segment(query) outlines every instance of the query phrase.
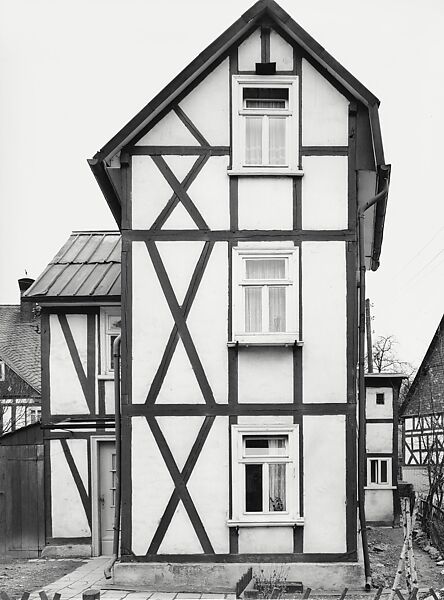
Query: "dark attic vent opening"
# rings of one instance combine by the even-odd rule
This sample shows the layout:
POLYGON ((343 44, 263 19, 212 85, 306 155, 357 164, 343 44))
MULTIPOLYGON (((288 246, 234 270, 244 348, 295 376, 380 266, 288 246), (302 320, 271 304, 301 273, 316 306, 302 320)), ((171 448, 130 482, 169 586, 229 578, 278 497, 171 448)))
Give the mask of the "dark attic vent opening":
POLYGON ((275 75, 276 73, 276 63, 274 62, 262 62, 260 63, 256 63, 256 75, 275 75))

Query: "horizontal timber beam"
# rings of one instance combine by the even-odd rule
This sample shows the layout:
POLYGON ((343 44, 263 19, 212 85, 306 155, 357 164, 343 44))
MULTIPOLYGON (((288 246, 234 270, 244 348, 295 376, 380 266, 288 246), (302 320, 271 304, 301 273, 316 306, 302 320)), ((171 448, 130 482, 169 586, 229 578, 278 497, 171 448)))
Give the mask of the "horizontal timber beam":
POLYGON ((130 155, 189 155, 196 155, 208 154, 211 156, 215 156, 230 155, 230 146, 132 146, 124 149, 130 155))
POLYGON ((132 555, 122 555, 121 562, 145 562, 192 563, 196 562, 211 563, 247 563, 251 562, 266 563, 282 562, 289 563, 323 563, 346 562, 357 562, 357 551, 346 553, 302 553, 280 554, 191 554, 169 555, 153 554, 140 556, 132 555))
POLYGON ((301 149, 301 154, 305 156, 347 156, 349 152, 348 146, 303 146, 301 149))
POLYGON ((236 231, 222 230, 199 230, 123 230, 122 233, 124 239, 132 241, 171 241, 175 240, 188 241, 259 241, 263 240, 270 241, 276 240, 311 241, 356 241, 356 235, 353 231, 347 230, 326 230, 322 231, 312 230, 240 230, 236 231))
POLYGON ((263 415, 293 415, 297 414, 314 415, 341 415, 354 414, 356 410, 356 404, 350 403, 339 403, 285 404, 259 404, 241 403, 236 405, 220 404, 209 405, 203 404, 156 404, 152 405, 138 404, 124 405, 121 413, 125 416, 204 416, 263 415))

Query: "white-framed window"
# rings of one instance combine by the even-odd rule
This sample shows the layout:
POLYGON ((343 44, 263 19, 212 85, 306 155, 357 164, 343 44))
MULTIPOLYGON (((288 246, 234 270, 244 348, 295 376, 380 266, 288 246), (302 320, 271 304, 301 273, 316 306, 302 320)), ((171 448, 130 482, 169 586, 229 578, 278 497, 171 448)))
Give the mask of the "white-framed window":
POLYGON ((298 339, 299 290, 298 281, 298 247, 270 247, 254 245, 250 247, 233 248, 233 329, 234 341, 249 344, 266 344, 295 343, 298 339))
POLYGON ((27 409, 26 420, 26 424, 33 424, 37 422, 41 421, 41 407, 39 406, 32 406, 27 409))
POLYGON ((267 76, 263 77, 254 75, 241 76, 233 75, 232 118, 233 165, 232 174, 301 174, 298 168, 298 78, 294 76, 267 76))
POLYGON ((367 487, 390 487, 392 484, 391 470, 392 466, 392 458, 367 458, 367 487))
POLYGON ((232 436, 233 509, 232 524, 296 524, 299 520, 298 444, 297 442, 298 426, 271 426, 233 425, 231 430, 232 436))
POLYGON ((114 372, 113 345, 114 341, 121 332, 121 311, 119 307, 110 307, 105 309, 101 309, 101 371, 102 375, 112 375, 114 372))
POLYGON ((5 365, 4 361, 0 361, 0 382, 6 381, 5 380, 5 365))

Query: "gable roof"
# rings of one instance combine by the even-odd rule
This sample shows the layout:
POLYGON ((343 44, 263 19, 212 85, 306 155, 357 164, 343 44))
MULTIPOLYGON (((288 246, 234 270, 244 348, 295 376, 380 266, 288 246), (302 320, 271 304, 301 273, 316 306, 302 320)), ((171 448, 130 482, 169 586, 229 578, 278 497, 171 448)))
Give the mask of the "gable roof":
POLYGON ((41 392, 41 365, 40 342, 40 318, 36 317, 31 321, 28 322, 21 319, 20 305, 0 305, 0 359, 29 385, 39 393, 41 392))
MULTIPOLYGON (((205 49, 115 135, 88 161, 91 169, 106 199, 117 224, 121 227, 122 203, 119 186, 109 169, 109 162, 125 145, 183 93, 194 81, 223 55, 227 53, 228 49, 250 31, 255 28, 261 19, 266 18, 272 21, 292 40, 296 43, 321 67, 355 98, 368 108, 372 140, 377 170, 385 164, 378 110, 379 100, 312 37, 283 9, 273 0, 259 0, 213 42, 205 49)), ((378 269, 382 242, 382 234, 386 209, 387 197, 376 205, 376 216, 374 228, 374 240, 372 258, 372 270, 378 269)))
POLYGON ((404 417, 414 415, 423 414, 427 414, 435 412, 444 412, 444 315, 443 315, 414 379, 410 387, 400 411, 400 415, 404 417))
POLYGON ((74 231, 44 271, 24 294, 24 299, 41 302, 85 302, 105 300, 110 301, 120 301, 121 285, 121 237, 119 232, 113 231, 74 231))

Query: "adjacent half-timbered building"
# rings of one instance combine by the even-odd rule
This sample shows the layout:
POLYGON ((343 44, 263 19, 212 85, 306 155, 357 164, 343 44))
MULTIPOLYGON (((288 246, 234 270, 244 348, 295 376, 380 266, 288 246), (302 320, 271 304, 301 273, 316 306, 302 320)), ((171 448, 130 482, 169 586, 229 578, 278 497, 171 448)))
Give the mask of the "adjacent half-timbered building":
POLYGON ((398 408, 400 387, 405 376, 400 373, 367 373, 365 377, 366 391, 366 485, 365 494, 367 522, 374 525, 393 525, 399 523, 400 505, 397 485, 398 477, 398 408))
POLYGON ((120 275, 121 241, 119 232, 94 232, 73 233, 45 270, 24 295, 29 302, 38 302, 41 308, 42 406, 45 484, 45 509, 46 555, 95 555, 111 553, 115 487, 114 406, 114 368, 112 352, 112 342, 120 334, 120 275))
POLYGON ((403 441, 403 461, 402 470, 403 480, 413 484, 416 492, 427 492, 429 485, 429 481, 427 465, 442 462, 444 454, 444 316, 440 322, 409 390, 401 410, 403 441))
POLYGON ((23 301, 23 294, 35 280, 25 277, 18 281, 21 299, 20 305, 0 305, 0 435, 11 433, 18 429, 39 421, 41 413, 40 317, 34 305, 23 301))
POLYGON ((357 523, 357 416, 358 300, 357 273, 379 266, 389 169, 384 160, 378 116, 378 100, 272 0, 261 0, 212 43, 88 162, 122 231, 122 486, 121 559, 114 572, 115 580, 166 589, 211 589, 231 587, 249 565, 288 565, 290 578, 312 585, 341 585, 362 575, 362 546, 357 523), (363 205, 380 192, 368 211, 358 240, 358 220, 363 220, 363 205))

